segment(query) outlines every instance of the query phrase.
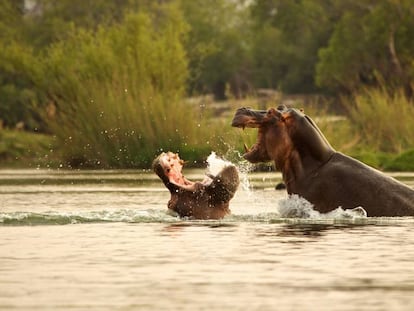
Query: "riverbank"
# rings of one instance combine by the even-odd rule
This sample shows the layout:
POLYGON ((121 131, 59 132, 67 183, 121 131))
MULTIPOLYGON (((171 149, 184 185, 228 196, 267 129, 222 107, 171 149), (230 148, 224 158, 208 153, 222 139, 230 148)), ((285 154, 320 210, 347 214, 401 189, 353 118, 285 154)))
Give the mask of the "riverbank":
MULTIPOLYGON (((0 168, 82 168, 82 166, 76 167, 67 161, 62 154, 61 150, 55 148, 55 141, 52 135, 13 130, 3 130, 0 131, 0 168)), ((373 167, 386 171, 414 171, 414 149, 406 150, 398 154, 378 152, 368 150, 364 150, 361 146, 350 148, 344 151, 337 147, 338 143, 332 142, 335 148, 373 167)), ((186 154, 193 152, 192 158, 187 164, 188 167, 195 167, 204 162, 209 153, 205 146, 195 147, 190 150, 185 151, 186 154)), ((92 168, 103 168, 97 165, 92 168)), ((341 140, 345 141, 348 139, 343 137, 341 140)), ((338 128, 345 126, 338 124, 338 128)), ((238 150, 242 150, 241 144, 238 150)), ((341 123, 348 121, 341 120, 341 123)), ((121 167, 111 167, 114 168, 123 168, 121 167)), ((352 139, 348 137, 349 141, 352 139)))

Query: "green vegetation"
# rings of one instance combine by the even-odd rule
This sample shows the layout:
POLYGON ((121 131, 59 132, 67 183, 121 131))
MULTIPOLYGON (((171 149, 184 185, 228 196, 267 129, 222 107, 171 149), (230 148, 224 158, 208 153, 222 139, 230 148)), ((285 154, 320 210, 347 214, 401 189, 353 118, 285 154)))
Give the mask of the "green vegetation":
POLYGON ((404 94, 402 90, 390 92, 384 88, 379 89, 367 89, 352 97, 352 102, 347 105, 349 112, 350 118, 355 127, 355 131, 359 134, 361 139, 359 143, 363 148, 391 153, 400 153, 413 145, 414 139, 414 124, 412 121, 414 117, 414 101, 407 98, 404 94))
POLYGON ((334 7, 340 8, 340 13, 327 45, 319 49, 319 60, 316 66, 316 81, 319 86, 336 91, 344 91, 348 93, 357 92, 367 86, 380 86, 384 84, 390 87, 401 87, 410 92, 414 92, 412 83, 414 76, 413 58, 414 44, 413 40, 414 36, 414 4, 411 0, 393 1, 382 0, 380 1, 364 0, 360 1, 348 1, 338 2, 334 7))
POLYGON ((201 127, 187 120, 198 120, 194 112, 183 103, 184 91, 187 71, 185 54, 179 39, 186 31, 175 8, 169 7, 162 11, 164 21, 155 27, 153 17, 146 13, 137 13, 127 14, 122 24, 100 29, 96 32, 81 31, 73 33, 71 38, 54 45, 47 51, 45 76, 49 82, 47 87, 53 90, 58 90, 62 98, 56 100, 59 109, 56 117, 47 122, 51 131, 55 133, 60 143, 59 148, 63 153, 69 164, 108 167, 134 167, 144 164, 148 165, 156 153, 163 148, 179 148, 185 144, 193 145, 200 143, 201 127), (75 63, 64 61, 76 59, 75 63))
POLYGON ((278 105, 280 101, 256 99, 260 89, 273 89, 285 94, 316 94, 327 97, 325 109, 305 106, 306 112, 314 117, 334 147, 377 167, 392 169, 409 168, 410 155, 414 142, 414 87, 414 3, 410 0, 393 1, 353 0, 347 1, 299 0, 216 0, 210 3, 202 0, 95 0, 41 0, 31 1, 32 7, 25 7, 23 0, 0 0, 0 124, 3 129, 0 136, 0 161, 45 157, 57 165, 68 167, 146 167, 161 150, 180 151, 182 157, 193 163, 201 161, 213 150, 224 152, 242 148, 242 141, 253 142, 256 134, 240 133, 229 126, 230 116, 214 112, 213 106, 222 105, 219 111, 244 105, 254 107, 278 105), (185 99, 212 93, 216 101, 205 103, 185 99), (32 142, 27 133, 9 131, 17 126, 36 133, 32 142), (332 121, 331 116, 340 106, 345 112, 340 120, 332 121))
POLYGON ((21 131, 0 130, 0 167, 34 167, 38 166, 47 167, 52 164, 54 158, 53 139, 50 135, 39 134, 21 131))
POLYGON ((414 149, 410 149, 393 158, 384 165, 384 169, 388 170, 397 171, 414 171, 414 149))

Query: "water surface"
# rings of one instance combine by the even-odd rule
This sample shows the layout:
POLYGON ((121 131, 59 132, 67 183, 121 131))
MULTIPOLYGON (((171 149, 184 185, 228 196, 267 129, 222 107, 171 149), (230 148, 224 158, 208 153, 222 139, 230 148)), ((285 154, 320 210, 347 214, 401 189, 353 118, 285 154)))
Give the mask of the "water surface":
MULTIPOLYGON (((232 215, 220 221, 183 220, 166 213, 166 205, 169 198, 168 192, 154 174, 144 171, 88 171, 0 170, 0 310, 414 310, 414 218, 370 218, 337 214, 310 218, 281 218, 278 212, 278 202, 287 198, 284 191, 274 191, 274 185, 280 181, 280 175, 273 173, 248 174, 251 190, 241 187, 231 202, 232 215)), ((191 179, 202 179, 203 170, 192 170, 185 176, 191 179)), ((400 173, 397 177, 413 186, 414 176, 400 173)))

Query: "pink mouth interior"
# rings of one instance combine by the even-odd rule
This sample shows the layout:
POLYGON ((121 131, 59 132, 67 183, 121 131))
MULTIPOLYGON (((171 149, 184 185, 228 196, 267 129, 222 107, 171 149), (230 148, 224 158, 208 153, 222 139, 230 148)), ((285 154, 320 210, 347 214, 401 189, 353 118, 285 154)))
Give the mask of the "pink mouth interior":
POLYGON ((186 184, 185 179, 182 173, 182 170, 184 161, 180 159, 180 157, 176 154, 172 152, 167 152, 161 157, 160 162, 162 167, 163 167, 165 174, 169 179, 172 182, 179 185, 184 185, 186 184))

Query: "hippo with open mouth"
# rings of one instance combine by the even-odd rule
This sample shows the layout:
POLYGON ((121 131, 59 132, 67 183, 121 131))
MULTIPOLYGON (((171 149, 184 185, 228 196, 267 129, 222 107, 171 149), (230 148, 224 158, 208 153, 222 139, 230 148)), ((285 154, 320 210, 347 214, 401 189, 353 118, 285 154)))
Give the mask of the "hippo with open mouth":
POLYGON ((232 127, 247 128, 258 128, 258 135, 257 142, 250 149, 245 146, 246 151, 244 158, 253 163, 274 161, 276 168, 282 172, 283 179, 289 194, 297 194, 313 204, 317 211, 325 213, 340 207, 344 209, 351 209, 361 206, 366 210, 368 216, 414 216, 414 190, 400 182, 354 159, 334 150, 311 118, 299 110, 280 106, 276 109, 272 107, 266 111, 259 111, 246 108, 241 108, 237 110, 232 122, 232 127))
POLYGON ((196 219, 220 219, 229 214, 230 214, 229 203, 233 197, 239 185, 239 177, 237 168, 230 163, 226 163, 219 173, 214 176, 209 174, 200 182, 198 181, 194 182, 185 178, 182 172, 184 161, 180 159, 178 154, 171 152, 166 152, 159 155, 153 162, 152 166, 155 172, 160 178, 168 190, 170 191, 171 197, 168 203, 168 208, 176 213, 181 217, 190 217, 196 219))

